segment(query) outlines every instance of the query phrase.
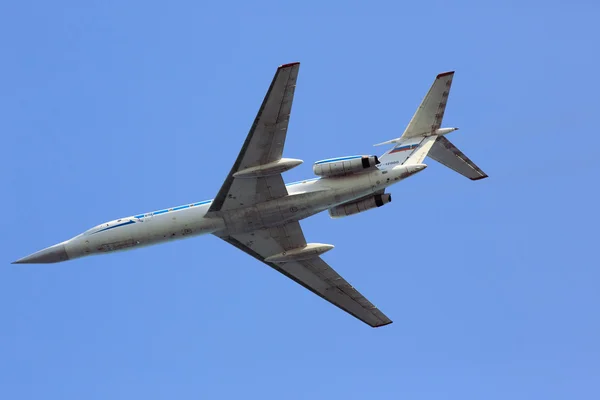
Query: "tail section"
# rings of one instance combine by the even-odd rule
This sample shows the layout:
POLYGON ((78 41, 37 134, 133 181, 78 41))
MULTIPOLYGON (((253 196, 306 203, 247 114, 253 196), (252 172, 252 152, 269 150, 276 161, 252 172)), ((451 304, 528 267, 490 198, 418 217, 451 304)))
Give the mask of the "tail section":
POLYGON ((459 128, 441 128, 442 122, 446 107, 454 74, 454 71, 438 74, 431 87, 419 106, 401 137, 375 145, 394 144, 392 148, 382 155, 379 159, 383 167, 392 167, 399 164, 420 164, 428 156, 445 166, 472 180, 482 179, 488 176, 447 139, 443 136, 459 128))

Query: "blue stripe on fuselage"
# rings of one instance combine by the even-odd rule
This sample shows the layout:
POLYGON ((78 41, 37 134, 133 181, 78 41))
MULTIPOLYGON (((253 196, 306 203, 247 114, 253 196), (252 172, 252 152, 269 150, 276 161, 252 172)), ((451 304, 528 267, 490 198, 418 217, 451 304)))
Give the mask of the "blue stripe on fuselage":
POLYGON ((111 226, 107 227, 93 233, 94 234, 109 230, 115 228, 121 227, 127 225, 133 224, 136 222, 132 220, 130 220, 126 221, 126 222, 111 226))
POLYGON ((191 204, 176 207, 169 209, 165 209, 145 214, 140 214, 133 217, 134 218, 139 219, 143 218, 149 214, 153 216, 159 215, 172 211, 176 211, 188 208, 195 207, 200 205, 204 205, 212 202, 212 200, 205 200, 207 201, 203 201, 191 204))

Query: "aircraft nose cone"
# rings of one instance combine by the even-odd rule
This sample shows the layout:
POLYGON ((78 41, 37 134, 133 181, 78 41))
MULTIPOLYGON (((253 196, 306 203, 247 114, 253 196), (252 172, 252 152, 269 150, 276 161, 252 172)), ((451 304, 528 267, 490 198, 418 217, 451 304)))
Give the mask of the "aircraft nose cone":
POLYGON ((20 259, 12 263, 15 264, 31 264, 50 263, 54 263, 68 260, 69 258, 66 252, 65 245, 61 243, 39 251, 26 257, 20 259))

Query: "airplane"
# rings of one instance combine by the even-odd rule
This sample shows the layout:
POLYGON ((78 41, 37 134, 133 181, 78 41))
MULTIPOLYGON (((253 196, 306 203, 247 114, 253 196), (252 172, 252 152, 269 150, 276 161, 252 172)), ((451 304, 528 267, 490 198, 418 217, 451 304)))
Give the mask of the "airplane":
POLYGON ((483 179, 488 176, 444 136, 459 128, 445 128, 441 126, 454 74, 453 70, 438 75, 401 136, 376 145, 392 145, 383 155, 356 155, 319 160, 312 165, 315 178, 284 184, 283 173, 301 164, 302 160, 282 157, 300 65, 296 61, 278 67, 254 121, 238 155, 225 181, 214 199, 126 217, 100 224, 72 238, 17 260, 12 264, 55 263, 92 255, 131 249, 204 234, 213 234, 255 258, 372 327, 388 326, 392 321, 343 278, 320 257, 334 245, 307 242, 299 221, 326 210, 332 218, 340 218, 356 214, 388 204, 392 199, 386 188, 420 172, 428 166, 422 162, 427 156, 471 180, 483 179))

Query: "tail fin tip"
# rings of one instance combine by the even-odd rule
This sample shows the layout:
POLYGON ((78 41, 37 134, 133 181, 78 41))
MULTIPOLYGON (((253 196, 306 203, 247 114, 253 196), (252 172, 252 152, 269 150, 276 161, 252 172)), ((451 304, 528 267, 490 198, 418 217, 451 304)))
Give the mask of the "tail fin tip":
POLYGON ((447 71, 449 72, 444 72, 437 75, 436 79, 438 79, 442 77, 450 75, 455 73, 455 71, 447 71))

